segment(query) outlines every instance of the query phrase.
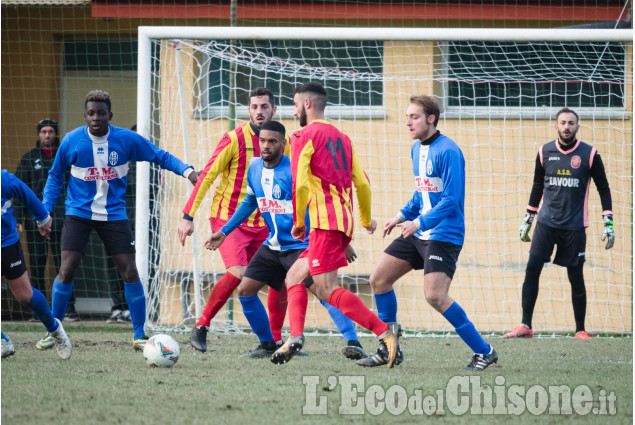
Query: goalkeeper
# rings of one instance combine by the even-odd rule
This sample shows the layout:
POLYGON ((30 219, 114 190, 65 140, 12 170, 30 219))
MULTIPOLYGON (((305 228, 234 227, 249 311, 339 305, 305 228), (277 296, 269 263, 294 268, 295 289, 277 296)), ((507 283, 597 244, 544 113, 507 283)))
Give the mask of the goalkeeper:
POLYGON ((558 247, 553 262, 566 268, 572 291, 571 295, 576 326, 575 338, 580 339, 591 339, 585 330, 586 294, 583 272, 583 265, 585 261, 586 233, 585 228, 589 225, 587 208, 590 179, 592 177, 599 193, 603 212, 604 231, 600 239, 606 242, 606 250, 613 247, 614 237, 611 194, 602 159, 596 149, 576 138, 579 127, 579 116, 572 110, 564 108, 557 113, 555 127, 559 138, 544 145, 538 151, 535 168, 534 181, 525 218, 520 228, 520 237, 523 242, 530 242, 529 231, 542 201, 531 247, 522 290, 522 323, 512 331, 504 335, 504 338, 533 337, 532 318, 538 293, 539 279, 544 263, 549 261, 555 245, 558 247))

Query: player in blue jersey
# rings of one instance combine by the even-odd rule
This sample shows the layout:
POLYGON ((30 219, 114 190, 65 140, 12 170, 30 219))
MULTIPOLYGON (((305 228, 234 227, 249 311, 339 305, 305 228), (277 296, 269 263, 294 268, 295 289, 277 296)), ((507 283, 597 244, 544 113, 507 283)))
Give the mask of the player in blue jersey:
POLYGON ((533 336, 532 319, 539 288, 539 278, 545 262, 549 262, 555 245, 557 249, 553 262, 566 268, 571 287, 571 297, 576 327, 575 339, 592 339, 585 330, 586 292, 583 271, 586 246, 586 228, 589 224, 587 211, 590 180, 594 181, 600 196, 604 229, 601 239, 607 240, 605 248, 610 250, 614 243, 614 235, 611 192, 601 157, 595 148, 577 139, 579 120, 577 113, 570 109, 564 108, 557 112, 555 128, 559 138, 541 146, 536 158, 534 179, 525 218, 519 230, 521 242, 531 242, 530 253, 522 289, 522 323, 502 338, 527 338, 533 336), (538 216, 533 241, 528 234, 537 212, 538 216))
MULTIPOLYGON (((440 106, 430 95, 411 96, 406 113, 406 125, 414 142, 411 152, 414 173, 415 189, 413 197, 397 215, 385 223, 383 236, 389 235, 394 227, 400 227, 401 235, 389 245, 381 256, 370 278, 370 283, 374 292, 379 316, 385 322, 395 322, 397 318, 397 301, 393 286, 398 279, 413 269, 424 269, 424 292, 428 303, 448 320, 462 339, 475 352, 467 369, 482 370, 498 360, 497 353, 479 334, 461 306, 448 295, 451 282, 456 269, 456 263, 464 241, 465 159, 456 143, 436 129, 440 113, 440 106)), ((372 367, 388 363, 386 351, 380 348, 374 355, 358 361, 359 365, 372 367)), ((399 349, 396 362, 403 362, 403 354, 399 349)))
MULTIPOLYGON (((2 214, 1 221, 1 273, 7 280, 11 292, 22 305, 30 307, 44 325, 50 335, 59 357, 63 359, 70 359, 72 348, 71 343, 61 323, 61 318, 55 318, 44 295, 37 289, 32 287, 28 275, 17 229, 17 223, 13 215, 12 198, 20 200, 25 207, 29 210, 35 219, 40 233, 45 239, 49 240, 52 226, 52 220, 49 214, 32 190, 23 182, 6 170, 1 170, 1 210, 2 214)), ((16 352, 12 343, 2 332, 1 338, 2 358, 6 358, 16 352)))
MULTIPOLYGON (((66 211, 61 240, 62 259, 59 272, 53 283, 52 294, 53 313, 57 319, 62 317, 73 289, 73 280, 92 230, 96 230, 108 254, 114 262, 125 284, 125 297, 128 304, 134 331, 133 348, 140 352, 148 338, 144 332, 146 309, 144 290, 136 268, 134 238, 129 224, 125 206, 125 198, 130 161, 147 161, 156 163, 161 167, 188 178, 195 185, 198 175, 193 168, 167 152, 160 149, 136 132, 109 124, 113 116, 109 94, 100 90, 92 90, 85 96, 85 115, 86 125, 70 131, 63 139, 46 183, 43 194, 45 208, 51 211, 60 195, 64 173, 70 167, 71 175, 67 188, 66 211)), ((44 349, 50 343, 50 338, 46 336, 37 344, 44 349)))
MULTIPOLYGON (((269 232, 268 237, 250 261, 238 289, 239 298, 245 315, 252 329, 261 342, 257 348, 243 355, 244 357, 257 358, 270 357, 279 346, 274 340, 265 309, 258 296, 258 291, 266 284, 278 291, 282 289, 287 271, 308 246, 308 242, 294 239, 291 235, 293 225, 292 180, 290 162, 289 158, 283 154, 285 147, 285 128, 280 122, 269 121, 262 126, 259 137, 260 157, 252 160, 247 173, 247 195, 232 217, 220 231, 213 234, 205 243, 206 248, 215 250, 223 243, 224 239, 258 208, 267 225, 269 232)), ((342 352, 348 359, 359 359, 367 356, 358 340, 353 322, 340 311, 327 303, 321 301, 348 343, 342 352)), ((347 250, 346 257, 350 263, 356 256, 352 247, 347 250)), ((307 269, 305 284, 310 289, 313 282, 307 269)), ((310 228, 307 215, 307 229, 310 228)))

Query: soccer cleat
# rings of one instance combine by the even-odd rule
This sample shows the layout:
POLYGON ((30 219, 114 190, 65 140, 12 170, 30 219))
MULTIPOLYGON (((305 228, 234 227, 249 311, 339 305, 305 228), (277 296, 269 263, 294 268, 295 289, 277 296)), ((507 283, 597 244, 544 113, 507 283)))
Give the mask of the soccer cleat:
POLYGON ((302 348, 304 345, 305 339, 304 335, 294 336, 290 336, 284 344, 279 348, 275 351, 271 357, 271 362, 279 365, 284 364, 291 360, 302 348))
POLYGON ((521 324, 516 327, 510 332, 506 334, 502 335, 504 339, 515 338, 529 338, 533 337, 533 331, 532 329, 527 327, 523 324, 521 324))
POLYGON ((77 312, 70 312, 72 313, 67 313, 64 318, 64 320, 71 322, 76 322, 81 320, 77 312))
POLYGON ((60 358, 65 360, 71 357, 72 348, 70 340, 64 329, 60 320, 56 319, 58 326, 57 330, 50 333, 54 343, 57 354, 60 358))
POLYGON ((53 348, 55 343, 50 333, 47 332, 43 338, 36 343, 36 348, 39 350, 47 350, 53 348))
MULTIPOLYGON (((308 355, 309 354, 303 351, 297 351, 295 354, 295 356, 300 357, 307 357, 308 355)), ((284 342, 282 341, 277 341, 276 344, 276 348, 281 348, 284 342)))
POLYGON ((106 319, 106 323, 117 323, 118 321, 118 317, 122 312, 122 310, 116 309, 117 310, 113 310, 111 314, 107 320, 106 319))
POLYGON ((264 358, 269 357, 277 350, 277 345, 272 341, 267 341, 265 342, 261 342, 258 347, 250 351, 239 356, 241 358, 264 358))
MULTIPOLYGON (((366 367, 374 367, 386 365, 388 364, 388 353, 385 347, 383 345, 378 348, 376 353, 361 359, 356 362, 356 364, 366 367)), ((397 353, 395 358, 394 365, 400 365, 404 359, 402 350, 398 347, 397 353)))
POLYGON ((135 351, 143 351, 145 346, 145 345, 149 339, 149 337, 145 335, 144 336, 138 339, 133 339, 133 347, 135 351))
POLYGON ((14 354, 15 353, 15 349, 10 339, 4 340, 6 339, 2 339, 1 342, 1 358, 3 359, 8 357, 14 354))
POLYGON ((496 351, 495 351, 492 346, 489 355, 478 354, 474 354, 470 363, 463 369, 468 370, 473 370, 480 371, 486 369, 490 365, 498 362, 498 356, 496 351))
POLYGON ((380 339, 381 344, 385 347, 387 351, 388 359, 387 364, 388 368, 393 368, 399 348, 399 337, 401 334, 401 327, 397 322, 393 322, 388 323, 389 328, 383 335, 380 339))
POLYGON ((197 350, 203 353, 207 351, 207 345, 206 338, 208 331, 208 327, 204 326, 194 326, 191 332, 190 342, 193 347, 197 350))
POLYGON ((586 331, 580 331, 575 333, 575 339, 581 339, 588 340, 592 339, 588 334, 586 331))
POLYGON ((123 310, 125 311, 121 311, 116 318, 116 322, 119 323, 130 323, 132 322, 129 310, 123 310))
POLYGON ((342 354, 347 358, 353 360, 358 360, 367 357, 367 355, 361 345, 358 341, 350 340, 352 341, 348 341, 348 345, 342 350, 342 354))

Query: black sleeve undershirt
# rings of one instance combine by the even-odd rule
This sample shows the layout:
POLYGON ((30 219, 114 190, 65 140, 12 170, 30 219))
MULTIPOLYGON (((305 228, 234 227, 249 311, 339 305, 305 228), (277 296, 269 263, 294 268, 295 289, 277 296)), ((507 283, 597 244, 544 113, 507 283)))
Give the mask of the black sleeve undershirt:
MULTIPOLYGON (((538 208, 543 195, 544 187, 544 183, 545 171, 540 161, 540 156, 541 155, 537 154, 535 166, 534 179, 528 205, 534 208, 538 208)), ((536 209, 532 211, 528 209, 528 212, 536 213, 536 209)))
POLYGON ((600 198, 603 211, 612 211, 612 201, 609 183, 607 179, 603 162, 598 152, 596 152, 590 172, 592 178, 597 188, 600 198))

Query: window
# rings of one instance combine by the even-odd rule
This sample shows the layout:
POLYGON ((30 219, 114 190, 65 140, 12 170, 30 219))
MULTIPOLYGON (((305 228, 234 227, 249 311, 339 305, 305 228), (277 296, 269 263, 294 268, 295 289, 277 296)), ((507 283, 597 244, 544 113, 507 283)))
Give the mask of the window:
POLYGON ((559 42, 448 42, 443 48, 443 57, 445 70, 444 95, 445 108, 447 112, 473 110, 477 115, 479 109, 500 109, 503 114, 530 111, 550 111, 566 106, 573 108, 598 108, 613 109, 624 108, 625 47, 622 43, 559 42))
POLYGON ((263 86, 271 89, 277 97, 276 102, 281 115, 291 114, 294 91, 297 86, 309 81, 318 81, 324 85, 328 94, 328 103, 339 107, 341 113, 353 113, 353 106, 356 117, 360 115, 360 111, 383 110, 383 41, 321 41, 277 40, 261 41, 247 40, 237 42, 232 46, 229 41, 216 41, 208 43, 202 50, 206 57, 208 100, 208 114, 218 116, 221 109, 227 107, 230 87, 230 66, 235 67, 236 80, 233 84, 236 89, 236 104, 246 106, 249 102, 249 91, 254 88, 263 86))

